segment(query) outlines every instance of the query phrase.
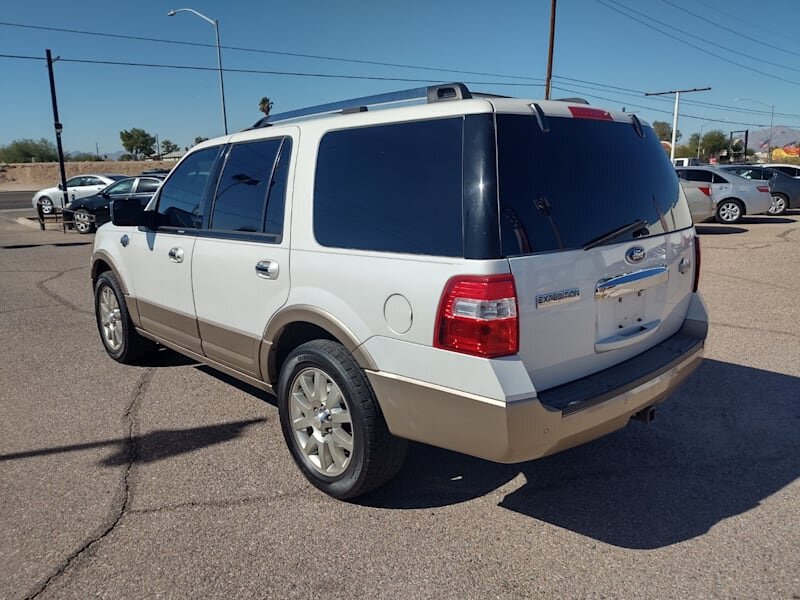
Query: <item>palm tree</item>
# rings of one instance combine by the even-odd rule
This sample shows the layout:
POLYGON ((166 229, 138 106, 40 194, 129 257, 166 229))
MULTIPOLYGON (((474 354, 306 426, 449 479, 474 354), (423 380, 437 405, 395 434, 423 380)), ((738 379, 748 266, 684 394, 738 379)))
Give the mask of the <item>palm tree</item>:
POLYGON ((273 106, 273 102, 267 97, 263 97, 260 101, 258 106, 259 110, 265 114, 265 117, 268 116, 273 106))

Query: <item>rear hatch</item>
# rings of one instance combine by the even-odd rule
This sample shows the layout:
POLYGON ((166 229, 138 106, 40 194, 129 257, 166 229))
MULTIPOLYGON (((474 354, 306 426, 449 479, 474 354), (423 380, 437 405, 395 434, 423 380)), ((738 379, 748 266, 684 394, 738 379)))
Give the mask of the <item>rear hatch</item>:
POLYGON ((517 290, 521 356, 536 388, 541 391, 590 375, 640 354, 675 333, 683 323, 693 286, 695 237, 689 210, 673 168, 653 130, 627 114, 616 115, 590 107, 542 103, 546 108, 532 103, 529 114, 496 114, 502 254, 508 259, 517 290))

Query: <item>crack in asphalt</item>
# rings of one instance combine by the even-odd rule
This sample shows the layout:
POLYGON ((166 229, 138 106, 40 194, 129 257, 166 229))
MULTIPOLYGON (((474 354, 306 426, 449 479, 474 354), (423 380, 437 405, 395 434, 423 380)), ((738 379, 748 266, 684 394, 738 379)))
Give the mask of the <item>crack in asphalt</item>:
POLYGON ((308 493, 300 490, 294 492, 280 493, 273 495, 266 495, 214 501, 192 501, 183 503, 171 504, 149 508, 143 508, 130 510, 129 514, 134 515, 151 514, 174 511, 193 508, 226 508, 238 506, 244 506, 257 503, 301 496, 308 493))
POLYGON ((714 321, 710 321, 709 324, 718 327, 725 327, 739 329, 749 331, 755 331, 769 333, 776 335, 781 335, 793 338, 800 338, 800 335, 788 332, 755 327, 750 327, 714 321))
POLYGON ((102 525, 76 550, 61 563, 51 575, 38 584, 36 588, 25 596, 26 600, 33 600, 48 590, 49 586, 62 575, 79 559, 105 538, 114 530, 126 513, 131 501, 131 480, 133 467, 137 459, 138 454, 135 435, 136 423, 135 416, 141 400, 145 394, 155 372, 155 368, 149 367, 143 372, 135 386, 131 400, 123 414, 122 421, 126 431, 127 438, 125 446, 126 465, 124 473, 112 503, 110 515, 102 525))
POLYGON ((710 274, 735 279, 739 281, 746 281, 767 287, 771 287, 792 292, 796 291, 791 288, 786 287, 770 282, 761 281, 747 278, 736 275, 731 275, 710 270, 701 269, 701 278, 703 274, 710 274))
POLYGON ((78 306, 53 291, 48 289, 45 285, 48 282, 56 279, 67 273, 76 271, 81 269, 85 269, 88 267, 83 266, 60 271, 55 275, 36 283, 37 288, 50 297, 56 300, 60 303, 77 312, 94 316, 94 312, 78 306))

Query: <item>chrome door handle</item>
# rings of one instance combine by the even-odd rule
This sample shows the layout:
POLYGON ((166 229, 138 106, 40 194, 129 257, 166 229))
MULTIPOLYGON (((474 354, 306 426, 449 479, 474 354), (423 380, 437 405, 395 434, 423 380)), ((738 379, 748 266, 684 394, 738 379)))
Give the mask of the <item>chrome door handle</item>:
POLYGON ((663 265, 657 267, 644 269, 611 277, 598 282, 596 286, 595 297, 599 299, 612 297, 616 297, 640 291, 662 283, 668 280, 669 273, 667 267, 663 265))
POLYGON ((276 261, 268 260, 261 260, 255 266, 256 273, 259 277, 272 280, 277 279, 280 270, 279 265, 276 261))
POLYGON ((183 249, 178 247, 174 247, 169 250, 168 255, 171 261, 174 262, 179 263, 183 262, 184 257, 184 253, 183 249))

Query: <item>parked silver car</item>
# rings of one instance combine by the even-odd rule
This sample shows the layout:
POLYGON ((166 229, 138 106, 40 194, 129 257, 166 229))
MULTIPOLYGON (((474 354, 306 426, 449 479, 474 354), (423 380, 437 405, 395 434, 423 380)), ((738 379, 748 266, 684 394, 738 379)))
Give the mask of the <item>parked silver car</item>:
POLYGON ((765 182, 748 180, 737 175, 712 166, 698 166, 696 167, 680 167, 675 170, 682 180, 702 182, 710 185, 712 199, 715 205, 715 217, 718 222, 729 224, 739 222, 744 215, 767 213, 772 205, 772 198, 769 187, 765 182))
POLYGON ((711 195, 711 188, 710 184, 704 182, 681 180, 680 183, 686 197, 692 218, 694 223, 701 223, 712 219, 715 215, 715 205, 711 195))
MULTIPOLYGON (((129 176, 120 174, 83 174, 69 178, 66 182, 68 201, 73 201, 79 198, 94 195, 107 186, 129 176)), ((55 206, 64 207, 63 192, 60 183, 55 186, 38 191, 32 198, 32 205, 35 210, 40 203, 44 214, 51 214, 55 206)))

